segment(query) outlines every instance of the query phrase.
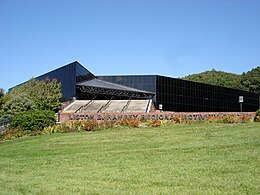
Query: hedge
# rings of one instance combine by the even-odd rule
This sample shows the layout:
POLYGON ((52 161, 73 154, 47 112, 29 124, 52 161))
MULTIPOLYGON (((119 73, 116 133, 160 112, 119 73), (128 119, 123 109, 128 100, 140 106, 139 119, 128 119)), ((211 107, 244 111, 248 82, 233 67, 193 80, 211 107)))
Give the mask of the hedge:
POLYGON ((31 110, 15 115, 10 125, 10 128, 13 129, 25 131, 39 130, 43 130, 46 127, 55 124, 56 121, 55 114, 53 111, 47 110, 31 110))

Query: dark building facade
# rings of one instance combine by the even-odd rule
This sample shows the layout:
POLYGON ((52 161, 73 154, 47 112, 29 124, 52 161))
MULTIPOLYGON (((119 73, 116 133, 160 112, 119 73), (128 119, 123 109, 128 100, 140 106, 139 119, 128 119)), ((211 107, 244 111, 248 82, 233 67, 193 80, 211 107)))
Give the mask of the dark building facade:
POLYGON ((102 76, 96 76, 90 72, 79 63, 77 61, 35 78, 40 80, 47 77, 51 79, 56 78, 62 85, 63 100, 69 100, 76 96, 79 99, 94 97, 98 99, 109 98, 122 99, 139 98, 153 98, 156 109, 160 107, 165 111, 188 112, 239 112, 240 110, 239 96, 243 96, 244 101, 242 107, 244 112, 256 111, 259 107, 259 94, 240 90, 211 85, 179 79, 157 75, 134 75, 102 76), (82 83, 87 85, 89 86, 83 86, 82 83), (110 90, 108 86, 112 87, 110 90))
POLYGON ((61 83, 61 89, 63 97, 63 101, 68 100, 69 100, 73 97, 76 97, 76 83, 93 78, 95 78, 96 77, 79 63, 76 61, 74 62, 66 65, 54 70, 42 75, 38 77, 35 79, 42 80, 46 78, 53 79, 57 79, 57 81, 61 83))
POLYGON ((239 112, 240 110, 239 96, 243 96, 244 101, 242 105, 242 110, 246 112, 249 111, 256 111, 259 107, 259 94, 240 90, 206 84, 179 79, 156 75, 132 75, 128 76, 99 76, 98 78, 114 83, 136 88, 142 90, 153 92, 156 94, 155 99, 155 106, 158 110, 160 104, 163 110, 167 111, 188 112, 239 112))
POLYGON ((243 112, 252 111, 256 111, 259 106, 259 96, 258 94, 245 91, 210 85, 201 83, 166 77, 161 76, 157 76, 156 92, 157 96, 157 103, 163 104, 166 110, 171 110, 187 112, 227 112, 231 111, 239 112, 240 110, 239 96, 243 96, 244 100, 243 105, 243 112))

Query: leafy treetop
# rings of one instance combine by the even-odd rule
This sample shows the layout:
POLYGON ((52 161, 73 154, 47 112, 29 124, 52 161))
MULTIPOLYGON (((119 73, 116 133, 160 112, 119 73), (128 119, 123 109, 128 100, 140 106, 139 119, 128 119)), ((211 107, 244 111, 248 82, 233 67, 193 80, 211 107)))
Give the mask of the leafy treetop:
POLYGON ((13 116, 17 114, 31 109, 36 110, 48 110, 57 111, 60 106, 60 100, 62 96, 61 91, 61 84, 55 79, 51 80, 47 78, 47 79, 39 81, 40 80, 32 79, 21 85, 14 88, 8 93, 5 95, 6 101, 3 107, 3 112, 4 116, 13 116))
POLYGON ((247 72, 242 74, 243 78, 242 79, 242 83, 248 90, 252 92, 256 92, 260 93, 260 66, 259 66, 255 68, 250 71, 247 72))
POLYGON ((4 91, 1 87, 0 90, 0 112, 1 112, 3 104, 4 104, 4 91))

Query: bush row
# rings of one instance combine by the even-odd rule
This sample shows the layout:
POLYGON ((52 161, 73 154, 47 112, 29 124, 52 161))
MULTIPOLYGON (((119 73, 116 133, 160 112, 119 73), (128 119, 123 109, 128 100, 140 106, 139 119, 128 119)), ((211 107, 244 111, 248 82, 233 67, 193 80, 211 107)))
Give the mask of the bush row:
MULTIPOLYGON (((152 120, 140 121, 136 119, 105 120, 105 121, 86 120, 70 121, 66 123, 55 124, 55 117, 53 112, 49 111, 28 111, 21 115, 14 118, 10 126, 10 130, 0 133, 0 140, 8 140, 13 139, 27 135, 36 135, 56 133, 78 132, 87 131, 98 131, 106 129, 125 127, 131 128, 140 127, 138 126, 147 127, 158 127, 165 124, 187 123, 187 124, 200 122, 217 123, 244 123, 249 122, 253 120, 249 115, 241 116, 237 116, 233 115, 218 117, 209 117, 204 120, 194 120, 187 118, 183 119, 179 117, 175 117, 170 120, 152 120)), ((259 111, 255 117, 253 121, 259 121, 260 113, 259 111)))
POLYGON ((239 116, 233 115, 227 115, 229 116, 213 117, 209 117, 205 120, 209 122, 225 123, 246 123, 252 121, 252 118, 248 115, 239 116))

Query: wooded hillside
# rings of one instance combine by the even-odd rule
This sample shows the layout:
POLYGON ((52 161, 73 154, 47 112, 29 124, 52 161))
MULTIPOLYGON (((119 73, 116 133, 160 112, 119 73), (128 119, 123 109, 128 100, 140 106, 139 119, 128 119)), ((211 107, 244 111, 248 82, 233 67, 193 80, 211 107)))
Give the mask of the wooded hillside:
POLYGON ((240 75, 238 74, 229 73, 221 71, 217 71, 213 69, 211 71, 207 71, 197 74, 188 75, 188 76, 182 78, 182 79, 187 80, 205 83, 214 85, 227 87, 255 92, 260 93, 260 66, 259 66, 247 72, 240 75))

